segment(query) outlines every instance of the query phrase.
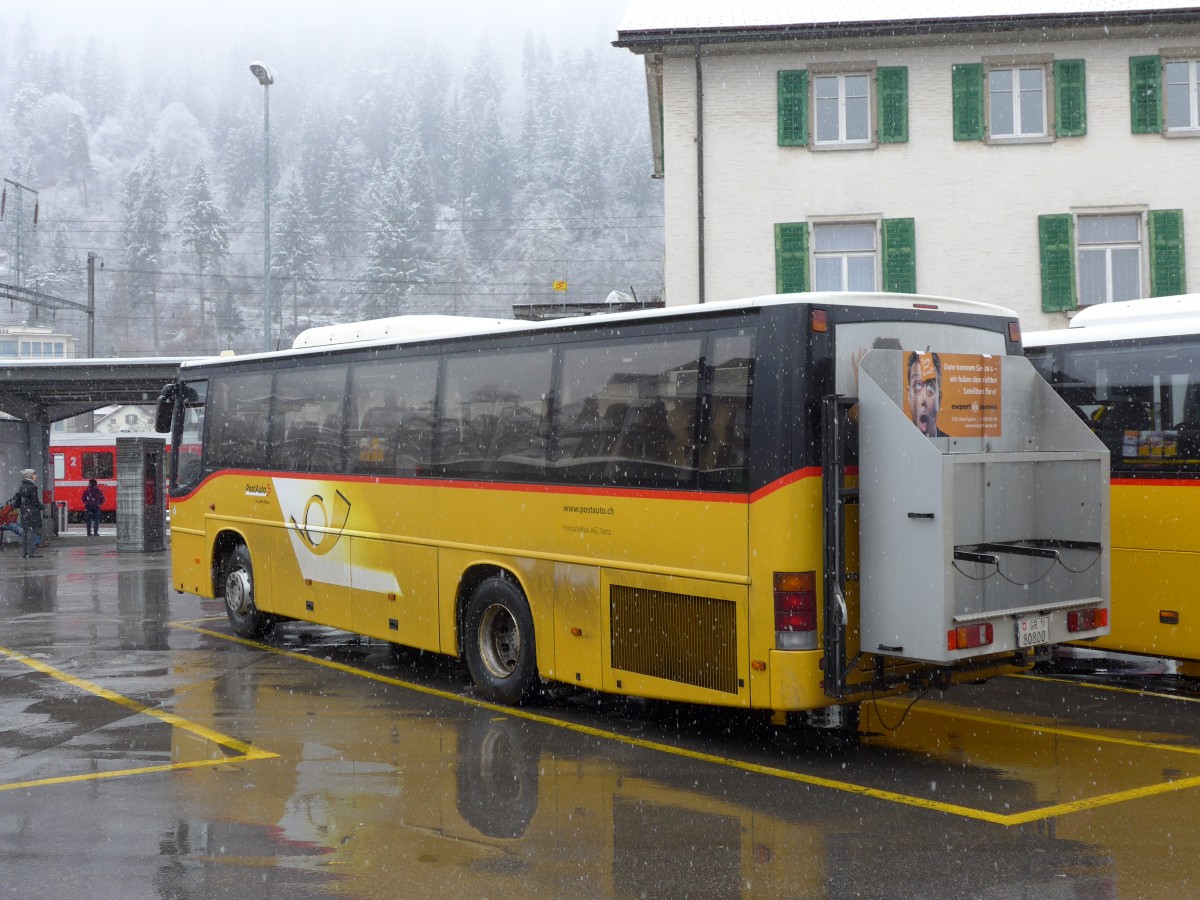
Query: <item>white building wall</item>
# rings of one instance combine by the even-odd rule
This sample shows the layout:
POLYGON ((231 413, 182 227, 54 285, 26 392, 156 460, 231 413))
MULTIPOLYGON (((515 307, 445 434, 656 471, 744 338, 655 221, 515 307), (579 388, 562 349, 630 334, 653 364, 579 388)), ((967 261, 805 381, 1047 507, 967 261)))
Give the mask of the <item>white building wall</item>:
MULTIPOLYGON (((779 222, 818 221, 825 217, 915 218, 917 285, 919 292, 994 302, 1017 309, 1028 329, 1064 325, 1065 315, 1042 313, 1038 215, 1108 210, 1184 209, 1187 279, 1190 290, 1200 289, 1200 194, 1194 175, 1200 140, 1130 133, 1129 58, 1184 46, 1200 47, 1200 35, 1123 36, 1113 33, 1055 42, 1012 36, 995 43, 870 46, 805 47, 784 51, 776 44, 704 49, 704 174, 706 301, 775 292, 774 224, 779 222), (1057 59, 1085 59, 1087 83, 1087 135, 1044 143, 1002 145, 953 140, 951 72, 955 63, 978 63, 988 56, 1051 54, 1057 59), (825 150, 777 146, 776 71, 826 63, 863 64, 909 67, 909 141, 862 150, 825 150)), ((669 305, 697 302, 696 64, 690 48, 664 58, 666 297, 669 305)), ((1148 261, 1142 277, 1148 291, 1148 261)))

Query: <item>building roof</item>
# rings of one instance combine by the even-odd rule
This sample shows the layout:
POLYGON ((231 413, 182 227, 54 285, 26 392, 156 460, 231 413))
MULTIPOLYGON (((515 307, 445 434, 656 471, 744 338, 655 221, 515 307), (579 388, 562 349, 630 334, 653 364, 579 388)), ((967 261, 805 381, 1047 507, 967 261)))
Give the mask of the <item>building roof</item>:
POLYGON ((916 0, 901 5, 875 0, 634 0, 618 28, 617 47, 651 43, 680 43, 698 40, 796 37, 856 33, 929 33, 1092 23, 1134 24, 1157 21, 1200 21, 1200 9, 1193 0, 1159 0, 1150 3, 1133 0, 916 0))

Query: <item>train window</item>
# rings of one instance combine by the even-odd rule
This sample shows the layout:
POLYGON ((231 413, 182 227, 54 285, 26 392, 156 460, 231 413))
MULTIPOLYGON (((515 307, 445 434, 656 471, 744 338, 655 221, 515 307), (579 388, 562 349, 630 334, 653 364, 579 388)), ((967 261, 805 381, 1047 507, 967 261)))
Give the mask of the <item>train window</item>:
POLYGON ((110 450, 86 451, 81 454, 81 474, 84 479, 113 479, 115 475, 114 451, 110 450))

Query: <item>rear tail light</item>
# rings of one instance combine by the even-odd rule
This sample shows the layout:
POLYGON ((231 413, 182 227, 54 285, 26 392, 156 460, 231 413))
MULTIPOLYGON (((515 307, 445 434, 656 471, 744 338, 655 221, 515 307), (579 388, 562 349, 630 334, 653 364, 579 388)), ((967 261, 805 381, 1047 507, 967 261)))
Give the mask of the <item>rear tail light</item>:
POLYGON ((1106 627, 1108 623, 1108 608, 1090 608, 1070 611, 1067 616, 1068 632, 1072 633, 1106 627))
POLYGON ((951 651, 975 648, 992 644, 993 640, 993 627, 991 623, 984 623, 958 627, 947 632, 947 649, 951 651))
POLYGON ((774 576, 774 601, 776 644, 777 649, 792 650, 817 649, 817 612, 815 571, 795 573, 776 572, 774 576))

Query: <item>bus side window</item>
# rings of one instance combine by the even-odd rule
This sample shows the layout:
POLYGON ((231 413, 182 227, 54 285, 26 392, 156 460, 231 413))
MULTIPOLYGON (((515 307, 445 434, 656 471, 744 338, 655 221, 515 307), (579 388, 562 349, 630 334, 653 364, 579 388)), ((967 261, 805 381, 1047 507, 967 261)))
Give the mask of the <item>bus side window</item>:
POLYGON ((433 424, 432 413, 439 361, 429 358, 419 358, 374 360, 352 365, 348 425, 345 437, 345 450, 349 472, 369 474, 405 475, 421 474, 431 464, 433 424))
POLYGON ((704 486, 742 489, 748 482, 750 427, 750 408, 752 395, 754 342, 751 334, 716 337, 713 342, 710 392, 704 433, 701 442, 700 465, 704 486))

